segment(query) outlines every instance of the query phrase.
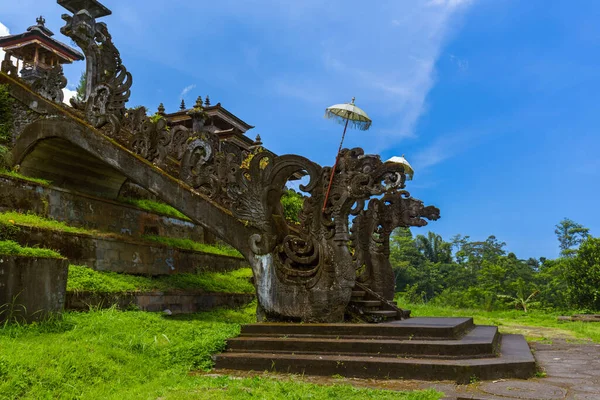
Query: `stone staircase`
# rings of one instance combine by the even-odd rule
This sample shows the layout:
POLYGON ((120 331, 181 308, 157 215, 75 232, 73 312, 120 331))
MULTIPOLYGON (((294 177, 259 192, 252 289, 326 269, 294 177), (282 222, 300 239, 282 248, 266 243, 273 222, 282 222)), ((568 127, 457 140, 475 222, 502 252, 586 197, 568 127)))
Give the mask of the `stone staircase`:
POLYGON ((433 380, 452 380, 463 383, 476 379, 529 378, 536 372, 535 361, 525 340, 522 335, 501 335, 495 326, 474 326, 472 318, 413 318, 377 324, 310 324, 264 323, 243 325, 240 337, 229 339, 227 351, 213 357, 216 369, 266 371, 324 376, 339 375, 347 377, 433 380))
POLYGON ((357 282, 346 312, 348 320, 355 321, 377 323, 389 321, 407 319, 410 315, 410 310, 404 310, 397 307, 395 303, 387 300, 383 297, 381 293, 377 293, 369 289, 367 286, 357 282))

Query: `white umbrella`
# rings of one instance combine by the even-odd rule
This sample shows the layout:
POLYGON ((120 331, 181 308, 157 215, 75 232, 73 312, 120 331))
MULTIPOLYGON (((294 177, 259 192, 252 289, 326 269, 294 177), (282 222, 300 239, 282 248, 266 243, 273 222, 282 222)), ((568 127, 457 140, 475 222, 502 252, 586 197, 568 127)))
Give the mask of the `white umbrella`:
POLYGON ((338 104, 331 106, 326 109, 325 118, 336 120, 339 123, 345 125, 342 137, 336 157, 336 160, 331 172, 330 179, 323 205, 322 211, 325 211, 326 206, 332 183, 334 174, 336 169, 346 132, 349 124, 354 128, 365 131, 370 128, 372 121, 365 112, 354 104, 355 98, 353 97, 351 103, 338 104))
POLYGON ((392 157, 385 162, 397 163, 401 164, 404 166, 405 174, 406 174, 408 179, 413 180, 414 170, 407 160, 405 158, 403 154, 401 157, 396 156, 392 157))

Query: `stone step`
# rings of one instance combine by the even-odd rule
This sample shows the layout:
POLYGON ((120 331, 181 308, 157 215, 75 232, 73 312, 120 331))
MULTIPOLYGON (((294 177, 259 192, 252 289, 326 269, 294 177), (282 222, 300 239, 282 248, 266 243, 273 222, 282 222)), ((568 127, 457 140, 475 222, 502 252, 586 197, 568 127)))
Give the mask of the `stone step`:
POLYGON ((502 335, 501 339, 500 356, 492 358, 454 359, 404 358, 318 354, 291 354, 250 352, 246 353, 230 352, 213 356, 217 369, 228 369, 262 371, 273 371, 287 373, 325 376, 340 375, 346 377, 433 380, 454 380, 460 383, 467 383, 475 379, 483 380, 516 378, 525 379, 534 375, 536 370, 535 361, 527 344, 522 335, 502 335))
POLYGON ((352 304, 359 307, 366 309, 373 308, 381 307, 382 306, 382 302, 378 300, 352 300, 351 303, 352 304))
POLYGON ((366 294, 366 292, 364 291, 352 291, 352 293, 351 297, 354 298, 363 298, 366 294))
POLYGON ((170 291, 125 292, 111 293, 101 293, 80 291, 74 292, 67 292, 65 310, 88 311, 90 307, 103 309, 110 308, 114 306, 122 310, 136 308, 141 311, 154 312, 160 312, 168 310, 173 314, 187 314, 211 310, 218 307, 224 307, 233 308, 245 306, 255 298, 254 294, 234 293, 214 293, 195 290, 174 290, 170 291))
POLYGON ((367 314, 383 318, 384 319, 389 319, 394 320, 397 316, 397 312, 392 310, 365 310, 364 313, 367 314))
POLYGON ((474 327, 473 319, 464 317, 453 318, 419 317, 398 321, 394 321, 376 324, 360 324, 338 323, 329 324, 309 323, 304 324, 284 323, 261 323, 242 325, 241 330, 241 336, 252 336, 275 337, 290 336, 301 337, 330 337, 372 339, 384 338, 407 339, 411 338, 416 339, 457 340, 474 327))
POLYGON ((227 340, 228 352, 239 352, 248 353, 252 352, 269 353, 308 354, 331 354, 357 356, 402 357, 470 358, 479 357, 494 357, 499 337, 497 326, 477 326, 459 340, 418 340, 410 339, 398 340, 382 339, 378 340, 368 339, 313 338, 301 337, 262 337, 242 336, 227 340))

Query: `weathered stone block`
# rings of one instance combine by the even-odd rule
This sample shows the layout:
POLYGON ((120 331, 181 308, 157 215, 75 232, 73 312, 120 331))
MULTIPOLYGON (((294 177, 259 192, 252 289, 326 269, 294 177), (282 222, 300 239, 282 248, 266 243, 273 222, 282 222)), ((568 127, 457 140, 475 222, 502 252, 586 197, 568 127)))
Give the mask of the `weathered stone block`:
POLYGON ((51 315, 60 314, 64 309, 68 271, 68 263, 67 259, 31 258, 0 255, 0 322, 9 319, 21 322, 29 322, 42 320, 51 315))
POLYGON ((165 292, 121 293, 115 294, 80 292, 67 294, 67 301, 66 308, 70 310, 80 310, 84 311, 92 307, 108 308, 114 305, 121 309, 126 309, 134 307, 144 311, 159 312, 168 309, 174 314, 206 311, 218 307, 241 307, 251 302, 256 297, 252 294, 238 293, 216 293, 188 290, 189 291, 165 292))
MULTIPOLYGON (((0 211, 10 211, 31 212, 65 222, 69 225, 136 237, 146 234, 189 239, 201 242, 206 240, 203 228, 188 221, 157 214, 147 212, 136 207, 110 200, 74 192, 61 188, 45 186, 6 176, 0 176, 0 211)), ((208 238, 209 242, 214 239, 208 238)))

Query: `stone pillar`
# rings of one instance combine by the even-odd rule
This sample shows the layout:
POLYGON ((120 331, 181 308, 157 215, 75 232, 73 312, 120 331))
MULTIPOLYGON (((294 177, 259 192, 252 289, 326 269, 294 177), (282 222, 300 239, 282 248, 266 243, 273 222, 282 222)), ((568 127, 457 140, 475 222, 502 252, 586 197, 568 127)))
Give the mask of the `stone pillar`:
POLYGON ((40 258, 21 257, 0 255, 0 322, 10 319, 20 323, 44 320, 50 316, 62 313, 65 302, 68 271, 68 260, 64 259, 40 258))

